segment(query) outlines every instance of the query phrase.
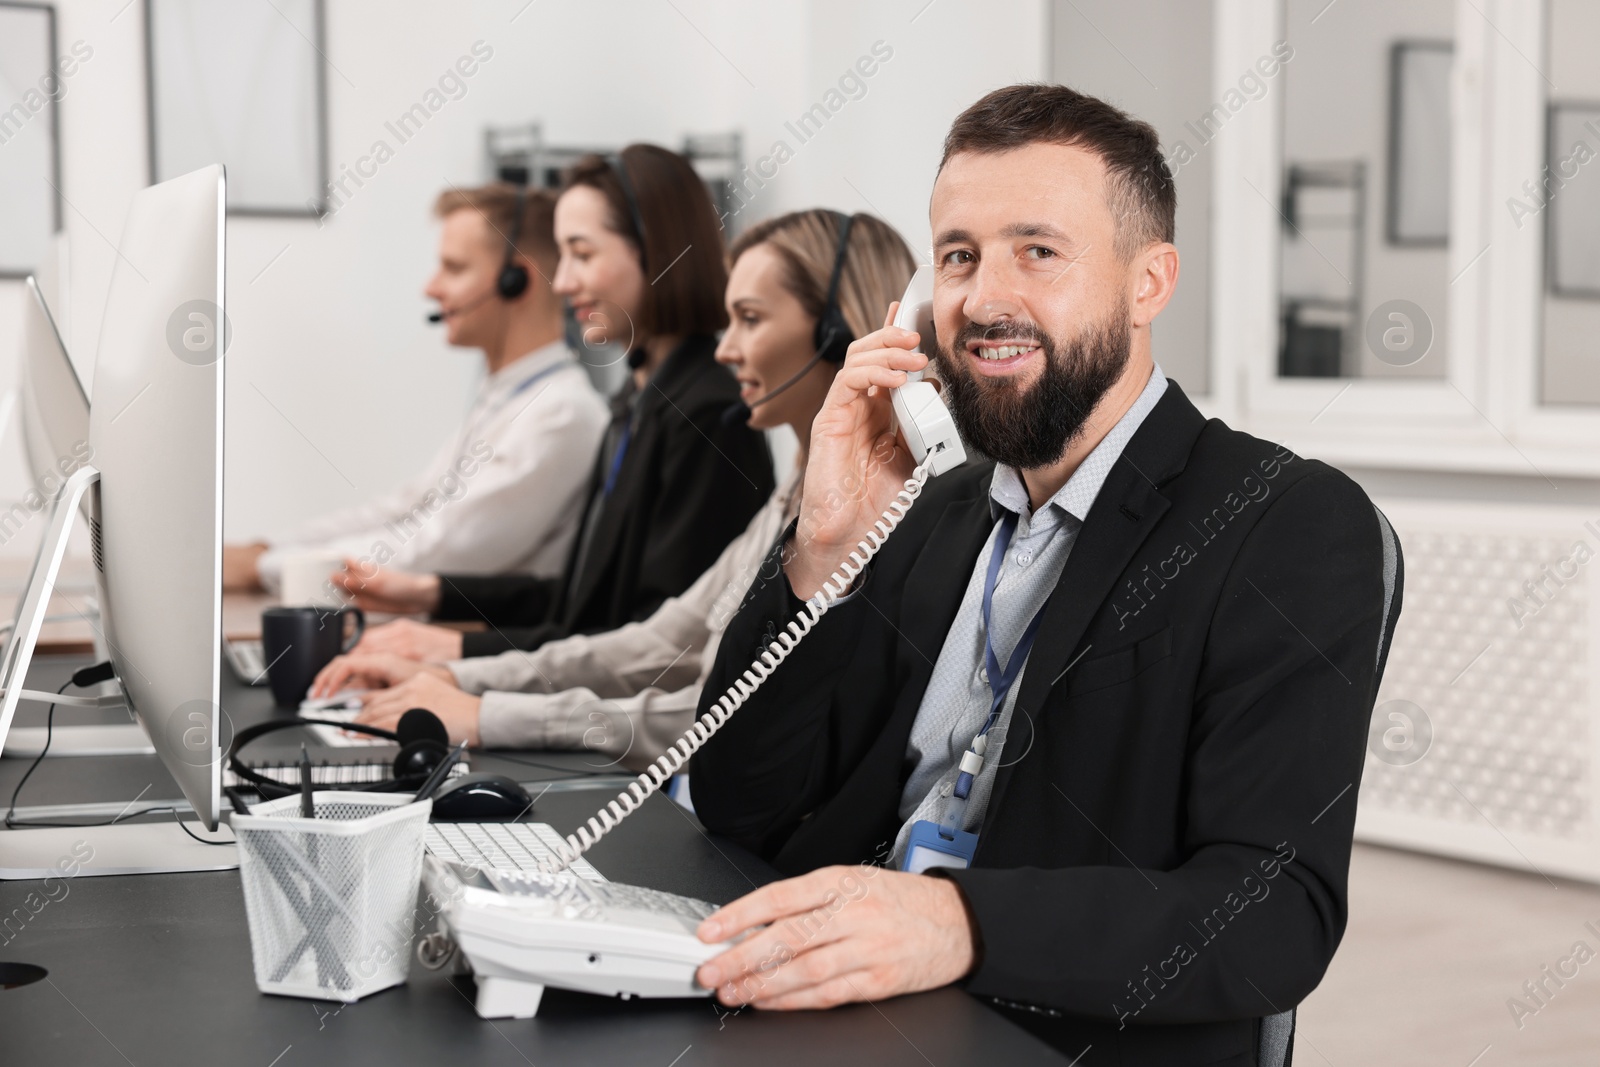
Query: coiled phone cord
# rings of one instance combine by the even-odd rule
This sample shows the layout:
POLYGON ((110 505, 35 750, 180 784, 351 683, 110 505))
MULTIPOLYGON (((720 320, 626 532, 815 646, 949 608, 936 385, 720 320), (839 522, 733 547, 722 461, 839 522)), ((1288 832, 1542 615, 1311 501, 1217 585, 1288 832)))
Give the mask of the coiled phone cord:
POLYGON ((710 710, 693 723, 671 747, 574 834, 566 837, 555 861, 546 860, 543 869, 552 874, 563 871, 643 803, 653 793, 659 790, 761 685, 862 572, 914 504, 931 476, 928 465, 918 465, 878 520, 817 594, 807 601, 786 628, 729 688, 710 710))

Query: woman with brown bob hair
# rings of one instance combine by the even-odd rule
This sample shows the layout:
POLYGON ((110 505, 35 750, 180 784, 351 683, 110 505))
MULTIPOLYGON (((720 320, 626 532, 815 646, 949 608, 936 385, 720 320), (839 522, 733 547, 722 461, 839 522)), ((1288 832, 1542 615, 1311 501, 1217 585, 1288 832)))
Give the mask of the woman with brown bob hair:
MULTIPOLYGON (((763 433, 723 416, 738 400, 738 384, 716 361, 717 333, 728 323, 721 299, 728 278, 719 222, 703 182, 683 156, 655 145, 635 144, 614 155, 583 157, 567 173, 553 219, 560 256, 551 287, 568 301, 589 350, 601 345, 624 345, 630 374, 611 400, 611 420, 592 470, 578 534, 563 575, 549 580, 526 576, 408 575, 384 572, 353 590, 359 605, 376 610, 431 613, 433 620, 485 621, 487 630, 471 633, 404 620, 371 629, 357 651, 388 652, 431 663, 537 647, 554 638, 609 630, 647 617, 669 598, 682 593, 744 529, 775 487, 771 456, 763 433)), ((525 418, 539 417, 535 396, 525 418)))

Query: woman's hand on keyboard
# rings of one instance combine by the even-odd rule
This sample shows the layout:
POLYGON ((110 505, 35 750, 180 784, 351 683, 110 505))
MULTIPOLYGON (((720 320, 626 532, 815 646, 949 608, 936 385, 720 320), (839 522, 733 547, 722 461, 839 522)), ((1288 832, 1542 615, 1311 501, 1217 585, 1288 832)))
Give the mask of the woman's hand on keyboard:
POLYGON ((432 711, 441 721, 449 734, 449 743, 453 745, 465 741, 474 748, 480 744, 479 725, 481 697, 469 695, 431 671, 422 671, 390 688, 373 690, 364 695, 361 713, 356 717, 355 722, 394 730, 405 711, 419 707, 432 711))
POLYGON ((430 665, 392 654, 355 653, 335 657, 314 679, 309 695, 314 699, 327 697, 349 688, 377 690, 396 686, 420 674, 431 674, 454 686, 455 680, 447 668, 437 665, 430 665))

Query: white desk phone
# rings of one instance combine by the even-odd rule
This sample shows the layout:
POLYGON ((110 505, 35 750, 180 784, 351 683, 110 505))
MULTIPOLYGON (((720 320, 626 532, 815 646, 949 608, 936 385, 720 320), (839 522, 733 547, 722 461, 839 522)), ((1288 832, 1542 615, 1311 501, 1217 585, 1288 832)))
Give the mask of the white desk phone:
MULTIPOLYGON (((601 880, 568 869, 581 855, 668 781, 770 675, 858 576, 917 499, 929 478, 959 466, 967 458, 954 424, 934 385, 915 372, 911 381, 891 393, 896 421, 917 467, 871 531, 755 662, 658 760, 572 836, 547 835, 555 858, 536 871, 481 870, 429 855, 423 871, 426 887, 440 905, 440 930, 419 948, 438 967, 457 950, 478 976, 477 1012, 484 1017, 532 1017, 546 985, 626 998, 708 995, 693 979, 698 966, 724 947, 700 942, 693 931, 714 908, 701 901, 601 880)), ((918 350, 926 352, 932 339, 933 268, 924 266, 915 272, 893 323, 923 335, 918 350)))

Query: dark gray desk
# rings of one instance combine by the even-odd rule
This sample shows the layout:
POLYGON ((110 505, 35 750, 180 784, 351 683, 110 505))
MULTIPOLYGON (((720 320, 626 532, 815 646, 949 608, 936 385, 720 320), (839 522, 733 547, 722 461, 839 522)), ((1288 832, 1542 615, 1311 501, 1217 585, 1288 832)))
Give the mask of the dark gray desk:
MULTIPOLYGON (((483 1021, 472 1011, 470 985, 414 966, 409 983, 351 1005, 262 995, 255 989, 238 873, 227 873, 85 878, 70 880, 68 895, 48 904, 0 949, 0 961, 34 963, 49 969, 49 979, 0 993, 0 1062, 9 1065, 242 1064, 251 1067, 420 1063, 697 1065, 714 1063, 1015 1064, 1067 1061, 973 998, 953 989, 816 1013, 727 1012, 710 999, 623 1001, 548 990, 536 1019, 483 1021)), ((598 869, 613 879, 724 902, 775 876, 766 865, 731 843, 708 836, 690 814, 664 798, 654 798, 589 853, 598 869)), ((23 790, 22 805, 129 800, 150 784, 147 796, 176 797, 176 788, 154 757, 47 759, 23 790)), ((540 797, 533 816, 569 833, 613 792, 557 787, 540 797)), ((265 691, 224 686, 223 704, 238 727, 271 714, 265 691)), ((475 769, 500 770, 532 784, 566 777, 485 755, 474 757, 475 769)), ((9 915, 39 883, 0 882, 0 916, 9 915)), ((0 760, 0 800, 8 798, 27 761, 0 760)), ((66 675, 63 664, 41 662, 29 682, 36 688, 66 675)), ((539 761, 580 770, 588 756, 541 753, 539 761)), ((58 711, 58 724, 78 714, 58 711)))

